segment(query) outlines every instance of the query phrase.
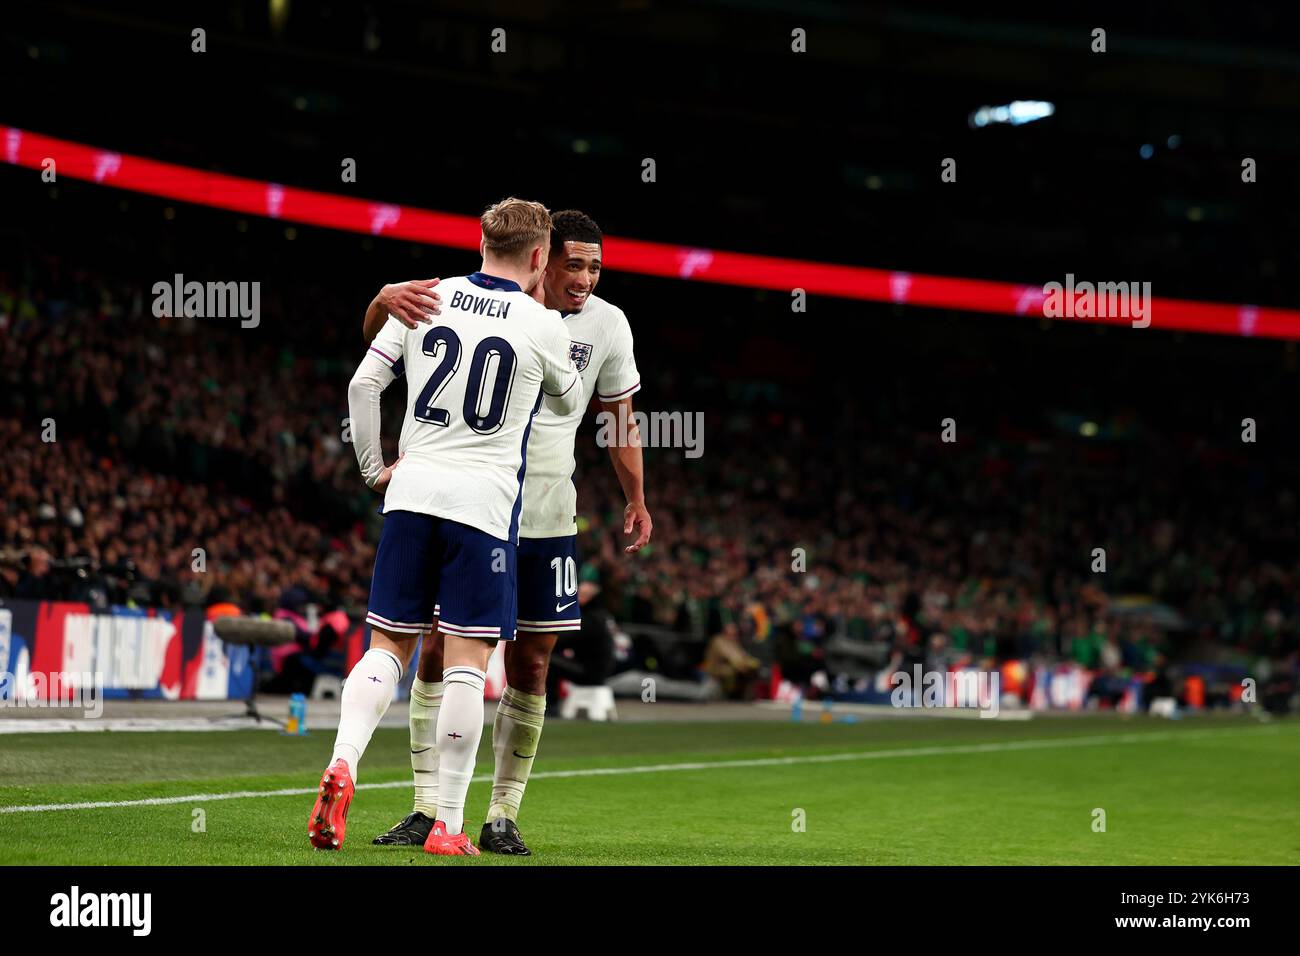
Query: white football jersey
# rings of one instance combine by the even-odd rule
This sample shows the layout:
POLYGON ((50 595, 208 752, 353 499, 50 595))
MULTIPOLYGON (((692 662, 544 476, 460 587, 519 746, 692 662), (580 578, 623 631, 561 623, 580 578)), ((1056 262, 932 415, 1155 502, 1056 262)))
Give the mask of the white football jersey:
MULTIPOLYGON (((584 404, 562 415, 544 406, 535 418, 529 442, 520 537, 543 538, 576 534, 577 493, 572 478, 575 468, 574 450, 577 431, 586 409, 584 404)), ((594 395, 605 401, 617 401, 636 393, 641 387, 633 352, 633 338, 628 321, 623 311, 592 293, 581 310, 564 316, 570 355, 581 376, 584 396, 594 395)))
POLYGON ((403 510, 435 515, 474 527, 503 540, 517 541, 525 465, 531 469, 529 434, 538 406, 569 414, 582 409, 582 383, 570 357, 570 337, 560 314, 539 304, 511 281, 479 274, 442 280, 438 287, 443 307, 433 324, 408 329, 391 316, 375 338, 348 391, 358 461, 369 485, 383 469, 378 426, 379 393, 396 377, 393 366, 402 361, 407 379, 407 408, 399 443, 400 461, 385 492, 384 512, 403 510))

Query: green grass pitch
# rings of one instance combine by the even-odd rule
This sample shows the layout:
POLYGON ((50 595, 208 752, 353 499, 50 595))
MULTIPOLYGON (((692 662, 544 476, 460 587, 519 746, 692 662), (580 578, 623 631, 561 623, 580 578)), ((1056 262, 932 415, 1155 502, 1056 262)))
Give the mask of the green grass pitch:
MULTIPOLYGON (((370 845, 370 840, 410 810, 410 789, 403 785, 358 790, 342 852, 314 852, 305 838, 312 794, 261 795, 264 791, 313 789, 331 748, 332 732, 295 739, 263 731, 0 735, 0 811, 18 806, 149 799, 251 791, 259 796, 87 809, 0 812, 0 864, 265 864, 450 866, 584 864, 1293 864, 1300 860, 1300 721, 1199 717, 1174 722, 1112 716, 1015 722, 913 718, 854 723, 547 723, 520 822, 534 857, 453 859, 370 845), (1093 831, 1096 808, 1105 811, 1105 832, 1093 831)), ((409 780, 406 731, 381 728, 361 766, 360 784, 402 784, 409 780)), ((490 786, 478 781, 470 791, 466 827, 476 838, 490 786)), ((491 774, 490 729, 486 730, 476 772, 491 774)))

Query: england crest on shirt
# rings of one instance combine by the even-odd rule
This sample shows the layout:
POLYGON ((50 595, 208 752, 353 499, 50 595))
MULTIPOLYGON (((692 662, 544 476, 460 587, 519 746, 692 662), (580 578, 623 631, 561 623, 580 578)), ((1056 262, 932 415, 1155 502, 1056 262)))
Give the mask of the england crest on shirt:
POLYGON ((571 341, 570 346, 570 356, 577 370, 581 372, 585 370, 590 361, 593 347, 592 345, 575 341, 571 341))

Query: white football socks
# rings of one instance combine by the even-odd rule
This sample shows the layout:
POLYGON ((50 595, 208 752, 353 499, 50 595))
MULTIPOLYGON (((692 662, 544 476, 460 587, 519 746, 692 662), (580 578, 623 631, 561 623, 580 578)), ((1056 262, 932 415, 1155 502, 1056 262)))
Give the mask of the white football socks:
POLYGON ((483 730, 485 672, 469 666, 454 666, 444 670, 444 694, 437 721, 437 736, 439 754, 437 819, 445 824, 447 833, 453 835, 462 832, 464 821, 464 807, 475 764, 476 754, 483 730))
POLYGON ((402 665, 396 656, 386 650, 371 648, 363 656, 348 675, 341 696, 341 708, 338 729, 330 764, 341 758, 346 762, 353 781, 357 781, 359 761, 370 741, 376 727, 388 709, 402 675, 402 665))
POLYGON ((414 810, 430 818, 436 818, 438 802, 439 749, 437 743, 437 722, 445 686, 443 681, 426 682, 416 677, 412 686, 409 707, 409 715, 411 763, 414 777, 414 810))
POLYGON ((486 821, 491 822, 502 817, 517 821, 520 806, 541 735, 545 712, 546 696, 523 693, 507 686, 498 705, 492 735, 495 757, 495 769, 492 796, 486 821))

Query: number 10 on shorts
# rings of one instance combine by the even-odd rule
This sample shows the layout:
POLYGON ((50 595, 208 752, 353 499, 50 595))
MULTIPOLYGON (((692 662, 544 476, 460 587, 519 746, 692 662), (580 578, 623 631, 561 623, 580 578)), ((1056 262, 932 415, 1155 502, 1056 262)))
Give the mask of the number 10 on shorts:
POLYGON ((576 564, 573 557, 556 557, 549 563, 555 575, 555 594, 557 598, 565 596, 574 596, 577 592, 577 577, 576 564))

